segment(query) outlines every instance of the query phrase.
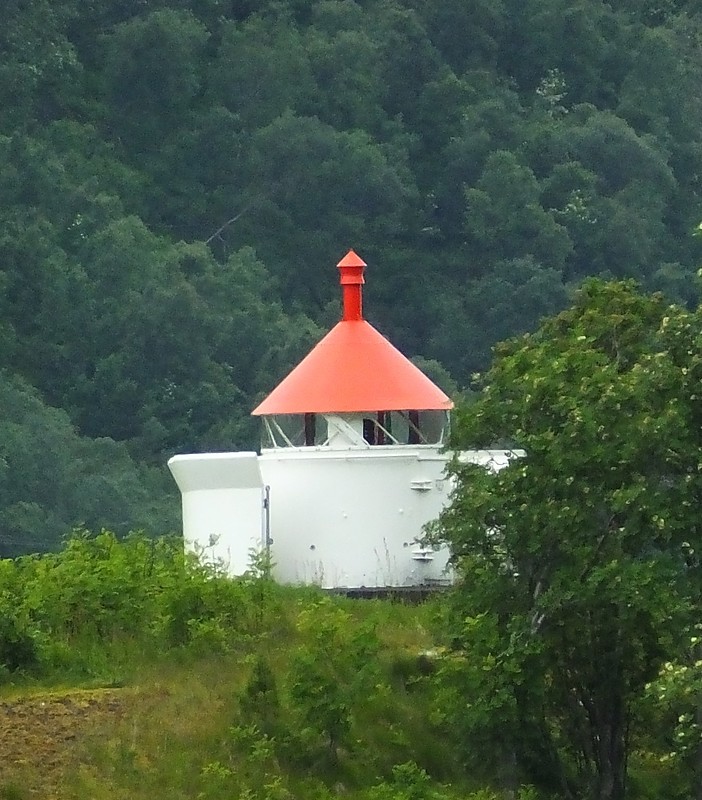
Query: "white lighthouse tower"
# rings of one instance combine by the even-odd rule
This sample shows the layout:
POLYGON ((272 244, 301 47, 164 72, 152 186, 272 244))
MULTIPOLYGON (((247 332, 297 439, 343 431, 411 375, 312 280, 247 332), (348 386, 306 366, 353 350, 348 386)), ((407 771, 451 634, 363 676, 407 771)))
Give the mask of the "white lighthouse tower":
MULTIPOLYGON (((448 581, 448 549, 433 549, 421 544, 424 525, 437 518, 449 497, 444 441, 452 400, 363 318, 362 299, 365 263, 351 250, 338 265, 343 299, 343 318, 252 413, 263 418, 264 441, 261 453, 222 453, 174 456, 168 464, 182 492, 184 537, 188 546, 218 559, 234 575, 245 571, 252 550, 270 548, 275 579, 287 583, 316 584, 326 588, 359 588, 415 587, 448 581)), ((498 468, 507 462, 508 453, 476 450, 465 457, 498 468)))

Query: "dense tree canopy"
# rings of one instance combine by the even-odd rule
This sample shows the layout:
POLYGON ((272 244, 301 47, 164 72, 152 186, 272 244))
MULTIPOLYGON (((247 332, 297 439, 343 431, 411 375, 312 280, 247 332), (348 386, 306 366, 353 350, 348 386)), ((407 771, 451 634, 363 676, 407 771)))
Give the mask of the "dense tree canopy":
MULTIPOLYGON (((452 544, 462 580, 456 599, 452 647, 465 653, 458 670, 449 669, 448 692, 457 692, 452 721, 475 764, 497 752, 505 781, 528 781, 568 798, 621 799, 627 791, 627 770, 638 748, 651 748, 651 718, 642 716, 645 695, 664 663, 688 665, 695 638, 702 584, 699 563, 702 423, 702 315, 669 304, 663 297, 638 294, 630 283, 586 282, 573 308, 545 322, 537 332, 501 345, 480 398, 462 411, 454 433, 457 447, 508 445, 519 449, 508 467, 496 473, 458 462, 452 468, 458 484, 451 504, 434 532, 452 544)), ((683 796, 693 796, 702 778, 688 731, 687 748, 676 763, 687 775, 683 796)), ((687 686, 686 706, 680 691, 672 706, 688 713, 699 697, 689 695, 699 678, 678 668, 677 683, 687 686)), ((657 748, 671 748, 673 725, 659 715, 657 748)), ((675 683, 664 669, 663 686, 675 683)))
POLYGON ((0 376, 0 397, 3 413, 0 423, 0 556, 4 558, 26 552, 53 549, 73 528, 82 527, 97 531, 107 524, 116 524, 119 535, 145 528, 159 530, 175 529, 177 522, 177 495, 170 488, 161 471, 138 465, 130 457, 125 445, 106 438, 89 439, 78 435, 64 411, 44 405, 36 392, 23 381, 4 372, 0 376), (155 502, 154 498, 166 495, 170 503, 155 502))
POLYGON ((693 275, 702 259, 701 244, 689 235, 699 219, 702 160, 702 14, 692 1, 622 3, 506 0, 315 0, 96 2, 8 2, 0 38, 0 368, 27 381, 46 405, 64 410, 79 436, 124 442, 136 463, 162 464, 175 450, 256 446, 248 411, 337 316, 334 263, 353 245, 370 264, 367 315, 409 355, 438 361, 462 389, 488 364, 494 342, 534 328, 542 316, 559 311, 586 276, 632 277, 688 305, 698 300, 693 275))

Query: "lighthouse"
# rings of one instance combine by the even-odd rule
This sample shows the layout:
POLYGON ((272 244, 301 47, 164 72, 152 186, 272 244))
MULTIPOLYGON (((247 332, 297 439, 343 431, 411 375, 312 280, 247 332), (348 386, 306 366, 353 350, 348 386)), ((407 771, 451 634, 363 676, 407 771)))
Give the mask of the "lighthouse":
MULTIPOLYGON (((263 439, 260 453, 220 453, 174 456, 168 463, 182 494, 185 545, 223 565, 233 575, 244 573, 253 550, 270 550, 274 578, 284 583, 314 584, 331 589, 371 589, 436 585, 450 580, 448 549, 424 545, 423 528, 437 518, 448 501, 451 487, 445 471, 450 456, 444 449, 452 400, 363 317, 364 261, 352 250, 337 264, 342 297, 342 319, 251 413, 261 418, 263 439)), ((500 451, 477 451, 461 454, 465 459, 497 468, 506 464, 510 454, 500 451)))

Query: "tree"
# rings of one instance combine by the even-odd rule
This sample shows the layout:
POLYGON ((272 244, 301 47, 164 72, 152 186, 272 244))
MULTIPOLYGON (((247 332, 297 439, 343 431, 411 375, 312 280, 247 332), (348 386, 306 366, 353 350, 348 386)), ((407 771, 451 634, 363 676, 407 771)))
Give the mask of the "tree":
POLYGON ((181 124, 195 103, 201 84, 202 55, 208 38, 208 32, 189 11, 182 12, 170 9, 159 9, 143 18, 134 18, 117 26, 105 40, 104 78, 108 88, 111 113, 109 123, 113 138, 127 148, 131 156, 158 151, 164 138, 181 124))
POLYGON ((480 68, 486 64, 493 65, 497 58, 506 21, 504 4, 499 0, 492 2, 487 0, 450 0, 438 4, 426 1, 415 4, 421 9, 422 16, 426 19, 428 31, 434 44, 440 51, 449 65, 459 74, 472 66, 480 68), (466 42, 470 42, 470 46, 466 46, 466 42))
POLYGON ((555 221, 552 215, 541 207, 539 200, 539 185, 531 170, 519 164, 517 158, 509 151, 496 151, 488 157, 484 172, 474 188, 466 188, 464 192, 466 201, 465 230, 469 242, 490 259, 532 256, 546 266, 556 269, 562 268, 572 248, 572 243, 565 228, 555 221))
POLYGON ((379 668, 379 644, 376 634, 370 625, 355 625, 352 616, 323 599, 302 612, 298 619, 298 628, 306 635, 306 641, 293 655, 289 677, 289 694, 292 706, 299 718, 301 736, 321 742, 331 765, 337 765, 340 747, 360 747, 364 736, 357 726, 357 717, 365 704, 371 705, 382 696, 384 689, 383 681, 379 668))
POLYGON ((124 446, 106 438, 92 440, 78 436, 64 411, 46 406, 36 392, 23 381, 8 375, 4 371, 0 373, 0 406, 3 410, 0 426, 0 557, 9 557, 24 553, 57 549, 66 535, 78 525, 96 530, 109 525, 121 536, 132 530, 148 528, 152 533, 165 533, 177 529, 177 491, 163 469, 150 470, 133 462, 124 446))
POLYGON ((633 284, 588 281, 577 296, 574 308, 546 321, 537 332, 499 346, 481 398, 460 413, 453 437, 456 449, 511 443, 527 453, 496 473, 455 461, 452 470, 457 487, 433 534, 450 543, 462 579, 456 591, 453 644, 460 656, 443 669, 454 705, 449 713, 475 748, 475 733, 498 753, 507 786, 522 778, 568 797, 620 800, 626 795, 628 757, 639 735, 633 710, 662 663, 689 645, 700 584, 700 566, 690 554, 701 534, 697 508, 702 492, 701 436, 702 406, 698 388, 702 372, 702 316, 668 305, 660 295, 641 296, 633 284))
POLYGON ((236 233, 238 242, 255 240, 263 229, 276 230, 276 236, 260 240, 256 251, 279 280, 283 295, 304 308, 318 310, 335 293, 334 282, 329 280, 329 265, 339 258, 339 242, 383 243, 402 235, 417 199, 417 191, 402 152, 377 143, 362 130, 338 131, 317 119, 286 113, 253 134, 246 156, 245 182, 257 200, 237 224, 236 233))
POLYGON ((76 99, 75 87, 80 85, 81 71, 75 51, 65 34, 65 26, 72 13, 58 4, 42 0, 28 4, 17 0, 8 0, 3 9, 3 24, 0 33, 0 50, 3 54, 0 70, 0 130, 7 132, 34 127, 58 116, 76 99))
POLYGON ((236 114, 243 127, 248 130, 267 125, 287 110, 297 110, 314 91, 309 59, 297 30, 292 26, 274 18, 254 16, 241 26, 230 22, 224 26, 220 45, 211 72, 211 83, 213 94, 227 109, 236 114))
POLYGON ((442 362, 458 365, 460 374, 467 376, 483 370, 490 360, 490 354, 495 338, 504 339, 535 329, 543 317, 557 312, 567 305, 569 297, 561 276, 556 270, 547 268, 528 256, 497 262, 488 274, 476 280, 470 280, 457 287, 450 300, 442 298, 442 310, 437 309, 437 321, 431 328, 429 352, 442 362), (466 320, 459 326, 454 325, 456 318, 466 320))
POLYGON ((500 55, 504 70, 514 77, 522 88, 535 87, 551 69, 556 68, 563 74, 569 87, 570 102, 590 102, 598 106, 609 103, 616 94, 616 88, 632 45, 625 40, 626 20, 605 3, 564 0, 551 0, 547 3, 506 1, 510 32, 503 41, 500 55))

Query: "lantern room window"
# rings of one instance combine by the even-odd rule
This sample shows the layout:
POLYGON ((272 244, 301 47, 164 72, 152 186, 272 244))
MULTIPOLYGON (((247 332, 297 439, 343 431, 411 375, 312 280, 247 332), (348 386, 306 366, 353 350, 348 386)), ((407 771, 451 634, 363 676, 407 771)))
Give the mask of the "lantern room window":
POLYGON ((361 414, 291 414, 262 417, 264 423, 262 449, 296 448, 335 449, 344 448, 389 448, 443 445, 448 427, 449 417, 448 412, 438 410, 380 411, 361 414))

